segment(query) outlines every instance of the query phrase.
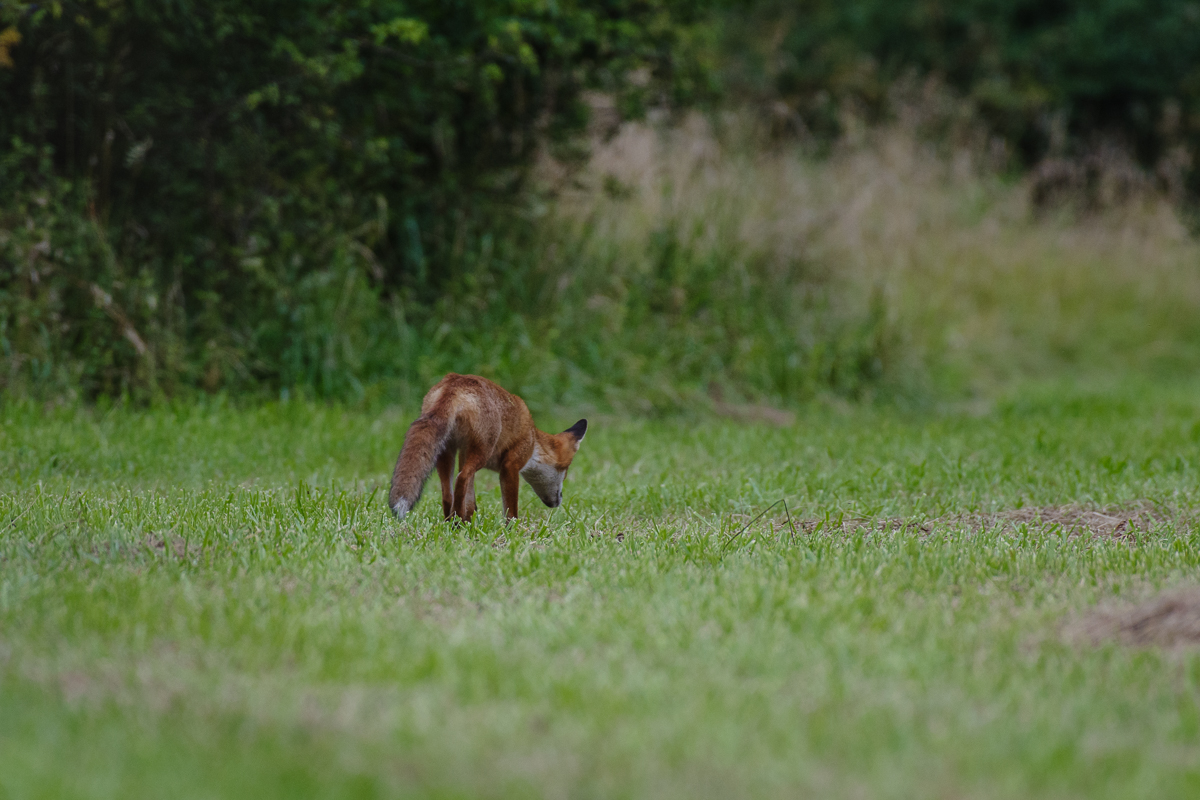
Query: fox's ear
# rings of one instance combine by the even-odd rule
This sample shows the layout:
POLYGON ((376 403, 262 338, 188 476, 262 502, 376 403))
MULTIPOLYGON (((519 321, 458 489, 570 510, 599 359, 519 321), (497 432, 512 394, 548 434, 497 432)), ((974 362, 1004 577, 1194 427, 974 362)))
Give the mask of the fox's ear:
POLYGON ((586 433, 587 427, 587 419, 581 419, 563 433, 569 434, 575 438, 577 444, 582 442, 586 433))

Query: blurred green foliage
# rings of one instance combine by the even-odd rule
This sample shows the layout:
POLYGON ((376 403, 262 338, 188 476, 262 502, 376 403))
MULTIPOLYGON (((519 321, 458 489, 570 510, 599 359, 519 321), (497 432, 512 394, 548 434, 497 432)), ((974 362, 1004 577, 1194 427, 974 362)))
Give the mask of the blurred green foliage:
POLYGON ((615 95, 627 115, 667 96, 681 102, 705 90, 706 71, 695 57, 696 5, 672 0, 549 3, 524 0, 377 0, 282 3, 271 0, 160 3, 94 0, 0 5, 8 66, 0 66, 0 182, 7 196, 0 206, 0 338, 9 355, 7 385, 80 386, 87 395, 173 390, 181 386, 307 385, 323 394, 346 393, 364 372, 363 355, 394 335, 385 328, 426 314, 439 298, 467 294, 465 271, 504 269, 490 262, 496 232, 513 230, 528 168, 542 146, 569 160, 571 138, 588 120, 581 93, 590 88, 615 95))
POLYGON ((445 369, 479 371, 535 390, 547 401, 617 387, 656 406, 717 380, 745 394, 785 398, 826 389, 859 395, 902 360, 882 326, 889 309, 874 307, 832 322, 809 265, 798 261, 781 272, 734 237, 716 250, 693 247, 698 235, 666 218, 638 250, 606 256, 584 227, 574 240, 549 225, 528 176, 542 153, 578 165, 592 90, 612 98, 620 118, 754 92, 828 142, 839 135, 848 109, 883 118, 896 81, 934 75, 964 96, 1025 163, 1086 152, 1099 137, 1116 137, 1167 178, 1195 176, 1190 159, 1200 140, 1200 5, 1176 0, 1014 0, 799 0, 565 0, 312 0, 308 2, 90 0, 0 4, 0 388, 15 394, 155 397, 191 390, 307 391, 320 396, 357 397, 381 385, 416 391, 445 369))
POLYGON ((763 0, 729 15, 732 48, 760 81, 760 88, 779 94, 815 133, 837 134, 839 116, 848 101, 875 115, 886 109, 888 91, 899 78, 935 75, 971 102, 993 130, 1013 145, 1025 165, 1045 157, 1077 154, 1095 144, 1098 137, 1115 137, 1148 165, 1156 164, 1176 145, 1193 151, 1200 143, 1200 4, 1186 0, 804 0, 795 2, 763 0))

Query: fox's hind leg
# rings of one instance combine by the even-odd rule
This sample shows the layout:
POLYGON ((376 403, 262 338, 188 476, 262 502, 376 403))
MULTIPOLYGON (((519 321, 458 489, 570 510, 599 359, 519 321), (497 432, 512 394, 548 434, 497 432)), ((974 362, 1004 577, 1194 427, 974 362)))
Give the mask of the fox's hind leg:
POLYGON ((451 448, 447 448, 437 459, 436 466, 441 486, 444 518, 448 520, 452 517, 454 508, 454 491, 452 481, 454 467, 455 451, 451 448))
POLYGON ((485 463, 486 457, 478 451, 471 450, 462 452, 459 461, 459 473, 455 484, 453 500, 455 515, 465 522, 470 521, 476 509, 474 487, 474 475, 485 463))

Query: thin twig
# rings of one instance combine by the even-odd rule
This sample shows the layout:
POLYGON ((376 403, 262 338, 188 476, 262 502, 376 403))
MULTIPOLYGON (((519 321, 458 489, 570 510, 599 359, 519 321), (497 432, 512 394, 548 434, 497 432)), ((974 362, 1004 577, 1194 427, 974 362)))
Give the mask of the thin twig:
POLYGON ((782 501, 782 499, 773 503, 761 512, 736 533, 726 541, 723 552, 729 548, 734 541, 752 525, 760 519, 768 512, 782 501))
POLYGON ((789 540, 789 544, 793 544, 796 536, 796 530, 793 522, 785 498, 783 502, 788 523, 791 530, 791 535, 789 540))

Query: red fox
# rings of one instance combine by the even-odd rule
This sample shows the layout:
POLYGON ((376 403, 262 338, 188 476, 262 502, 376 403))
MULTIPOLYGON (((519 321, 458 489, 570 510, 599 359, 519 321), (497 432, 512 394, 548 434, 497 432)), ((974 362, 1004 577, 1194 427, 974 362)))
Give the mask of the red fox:
POLYGON ((420 416, 409 428, 394 471, 388 504, 398 519, 403 519, 419 500, 425 482, 436 465, 441 484, 444 516, 469 521, 475 512, 474 475, 483 467, 498 472, 504 513, 510 520, 518 517, 519 476, 523 476, 546 506, 554 509, 561 504, 563 479, 586 433, 587 421, 583 418, 561 434, 551 435, 538 430, 524 401, 483 377, 450 373, 432 387, 424 397, 420 416), (451 482, 456 452, 459 471, 453 486, 451 482))

